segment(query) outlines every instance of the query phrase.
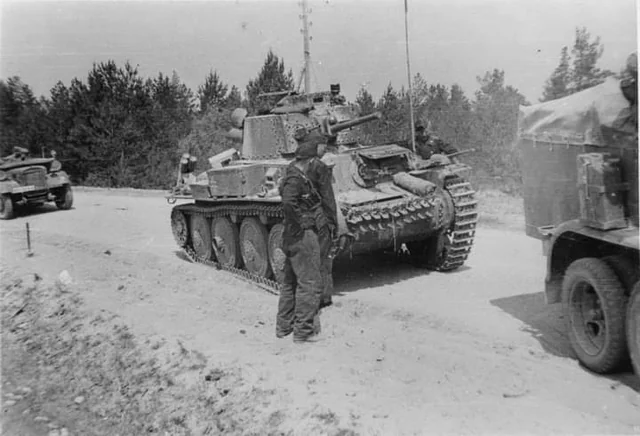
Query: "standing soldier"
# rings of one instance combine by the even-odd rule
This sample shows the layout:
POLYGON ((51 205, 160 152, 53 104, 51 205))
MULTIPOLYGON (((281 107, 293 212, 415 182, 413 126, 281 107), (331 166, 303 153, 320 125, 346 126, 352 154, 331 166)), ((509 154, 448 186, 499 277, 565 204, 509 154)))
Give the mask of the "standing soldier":
POLYGON ((309 132, 305 129, 299 129, 294 136, 298 142, 295 160, 290 163, 286 170, 280 189, 282 200, 284 217, 283 250, 286 255, 283 287, 280 293, 276 326, 276 336, 281 338, 293 333, 294 342, 316 342, 320 330, 319 307, 322 290, 321 258, 318 232, 328 224, 322 208, 322 198, 307 175, 311 160, 318 155, 318 145, 325 142, 325 137, 316 131, 309 132))
POLYGON ((332 266, 333 260, 330 256, 330 254, 337 227, 337 207, 332 184, 332 169, 321 160, 326 150, 326 144, 322 143, 318 145, 317 156, 311 158, 308 167, 307 174, 321 198, 322 209, 326 222, 318 231, 321 259, 322 291, 320 302, 320 309, 332 305, 333 284, 332 271, 332 266))

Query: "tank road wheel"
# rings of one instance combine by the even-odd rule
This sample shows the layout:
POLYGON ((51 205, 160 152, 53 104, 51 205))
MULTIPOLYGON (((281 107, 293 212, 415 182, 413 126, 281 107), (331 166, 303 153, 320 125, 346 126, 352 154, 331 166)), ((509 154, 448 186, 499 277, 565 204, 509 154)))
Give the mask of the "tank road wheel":
POLYGON ((239 234, 241 255, 245 268, 250 272, 262 277, 271 278, 271 271, 269 263, 268 240, 268 232, 265 226, 257 218, 249 217, 243 220, 241 225, 239 234))
POLYGON ((212 258, 213 252, 211 233, 211 228, 207 218, 202 215, 196 214, 191 216, 191 238, 193 249, 199 258, 205 260, 209 260, 212 258))
POLYGON ((0 219, 7 220, 14 218, 14 207, 12 199, 9 195, 0 195, 0 219))
POLYGON ((626 323, 627 321, 627 337, 629 354, 636 374, 640 379, 640 282, 637 282, 634 287, 628 303, 626 323))
POLYGON ((284 267, 286 256, 282 248, 282 244, 284 225, 280 223, 274 225, 269 233, 268 241, 269 259, 270 264, 275 280, 279 283, 284 283, 284 267))
POLYGON ((568 335, 572 346, 580 362, 590 369, 598 373, 607 373, 612 371, 624 362, 627 356, 627 346, 625 338, 625 306, 626 300, 623 287, 615 273, 604 261, 594 258, 584 258, 574 261, 566 271, 562 287, 568 335))
POLYGON ((189 231, 188 227, 187 220, 183 212, 178 209, 174 208, 171 213, 171 222, 172 232, 175 240, 178 246, 182 248, 186 247, 189 240, 189 231))
POLYGON ((211 226, 211 230, 213 246, 217 259, 222 265, 236 268, 241 266, 241 257, 239 243, 238 229, 228 218, 222 217, 214 218, 211 226))
POLYGON ((61 195, 56 198, 55 203, 58 209, 63 210, 67 210, 72 208, 73 202, 73 194, 72 190, 70 186, 64 186, 61 191, 61 195))

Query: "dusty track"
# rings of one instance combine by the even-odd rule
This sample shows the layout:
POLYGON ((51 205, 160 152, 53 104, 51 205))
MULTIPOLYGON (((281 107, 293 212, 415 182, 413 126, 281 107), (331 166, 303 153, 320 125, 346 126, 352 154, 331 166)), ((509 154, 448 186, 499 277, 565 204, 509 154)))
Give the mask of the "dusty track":
POLYGON ((611 378, 592 375, 577 365, 565 340, 558 307, 544 305, 542 290, 544 264, 540 244, 518 232, 480 226, 473 253, 464 268, 452 273, 427 273, 389 258, 363 258, 336 267, 336 304, 322 314, 324 340, 318 344, 295 345, 289 340, 276 340, 274 333, 276 297, 217 270, 188 262, 178 255, 169 226, 170 207, 160 195, 97 191, 76 192, 75 210, 60 212, 51 207, 0 224, 3 263, 18 274, 37 272, 49 281, 67 269, 91 309, 104 309, 116 313, 140 335, 159 335, 170 341, 178 340, 220 364, 241 366, 250 383, 273 394, 263 399, 266 410, 281 411, 282 429, 306 435, 305 424, 310 415, 332 412, 340 422, 362 434, 499 433, 640 433, 640 387, 630 373, 611 378), (34 257, 26 258, 25 221, 31 224, 34 257))

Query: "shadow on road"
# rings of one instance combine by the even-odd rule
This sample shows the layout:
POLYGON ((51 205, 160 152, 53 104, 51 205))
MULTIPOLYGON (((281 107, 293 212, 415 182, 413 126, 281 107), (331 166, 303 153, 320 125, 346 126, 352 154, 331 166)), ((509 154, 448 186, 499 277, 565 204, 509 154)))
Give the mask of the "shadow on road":
MULTIPOLYGON (((391 252, 380 252, 355 256, 351 259, 337 259, 333 266, 334 288, 334 295, 340 295, 368 288, 389 285, 410 279, 415 277, 441 273, 430 271, 425 268, 416 267, 405 257, 399 256, 391 252)), ((463 266, 453 271, 445 274, 456 274, 471 269, 467 266, 463 266)))
MULTIPOLYGON (((444 273, 435 272, 414 266, 408 259, 390 252, 381 252, 355 256, 351 259, 345 258, 337 259, 333 266, 334 288, 334 295, 343 295, 347 293, 354 292, 373 287, 389 285, 420 276, 432 274, 456 274, 471 269, 467 266, 463 266, 453 271, 444 273)), ((181 250, 175 250, 175 256, 184 261, 191 262, 188 256, 181 250)))
MULTIPOLYGON (((33 216, 45 214, 53 212, 66 212, 62 211, 55 206, 55 204, 47 204, 49 203, 39 206, 30 205, 18 207, 15 207, 15 219, 26 218, 33 216)), ((72 206, 71 210, 75 209, 72 206)))
MULTIPOLYGON (((555 304, 549 305, 545 303, 544 292, 532 294, 525 294, 491 300, 491 304, 497 307, 525 324, 522 330, 526 332, 539 341, 545 351, 556 356, 576 359, 568 338, 565 332, 564 317, 561 304, 555 304)), ((634 375, 630 367, 619 373, 605 376, 594 373, 585 368, 584 370, 596 376, 605 377, 609 379, 626 385, 640 393, 640 379, 634 375)))

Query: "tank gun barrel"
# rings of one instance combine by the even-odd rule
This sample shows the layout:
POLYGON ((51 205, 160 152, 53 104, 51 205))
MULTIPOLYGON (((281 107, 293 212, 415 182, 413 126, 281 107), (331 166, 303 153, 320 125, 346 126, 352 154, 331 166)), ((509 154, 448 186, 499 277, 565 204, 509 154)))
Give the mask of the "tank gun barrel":
POLYGON ((325 133, 331 136, 335 136, 338 132, 373 120, 377 120, 381 119, 382 115, 380 112, 374 112, 374 113, 360 117, 354 119, 341 122, 334 124, 326 124, 325 133))

